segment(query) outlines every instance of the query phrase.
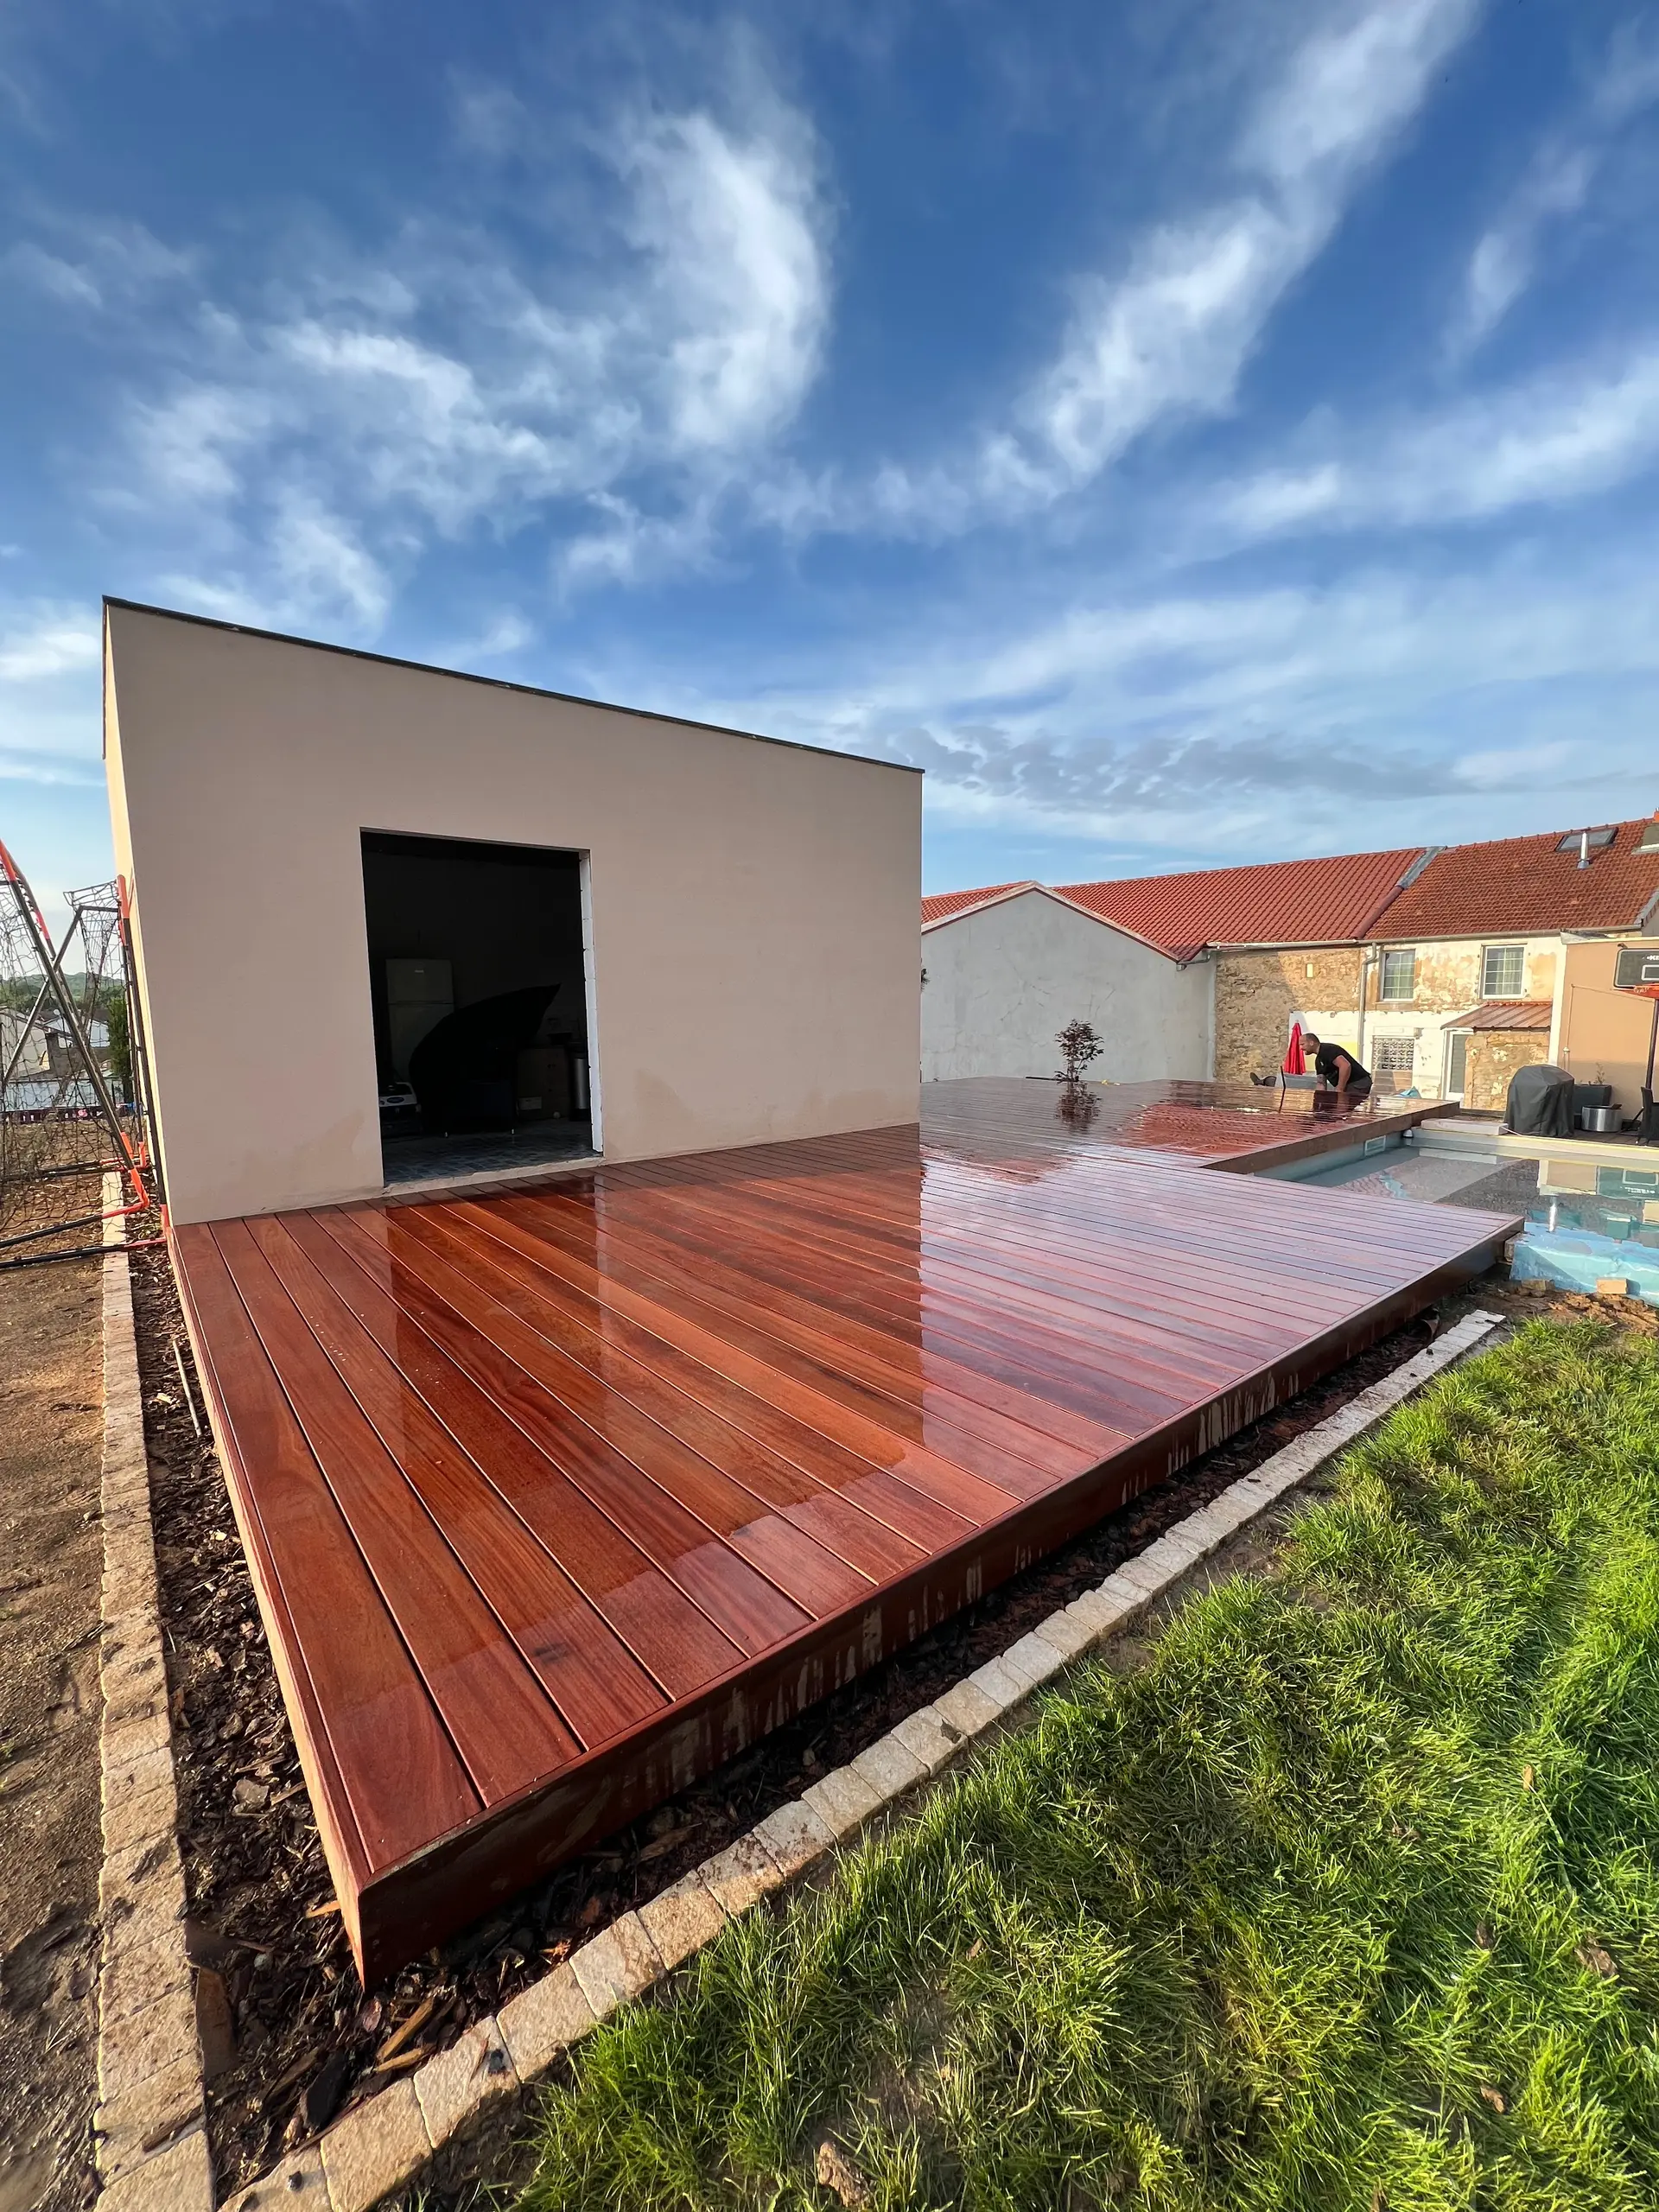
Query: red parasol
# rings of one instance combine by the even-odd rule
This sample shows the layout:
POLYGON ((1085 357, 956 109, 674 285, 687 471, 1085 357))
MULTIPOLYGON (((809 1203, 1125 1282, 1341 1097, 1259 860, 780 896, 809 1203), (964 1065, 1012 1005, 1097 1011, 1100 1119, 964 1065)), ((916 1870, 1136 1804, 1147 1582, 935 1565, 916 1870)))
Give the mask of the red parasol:
POLYGON ((1284 1075, 1303 1075, 1306 1072, 1303 1048, 1301 1023, 1298 1020, 1292 1024, 1287 1048, 1280 1072, 1284 1075))

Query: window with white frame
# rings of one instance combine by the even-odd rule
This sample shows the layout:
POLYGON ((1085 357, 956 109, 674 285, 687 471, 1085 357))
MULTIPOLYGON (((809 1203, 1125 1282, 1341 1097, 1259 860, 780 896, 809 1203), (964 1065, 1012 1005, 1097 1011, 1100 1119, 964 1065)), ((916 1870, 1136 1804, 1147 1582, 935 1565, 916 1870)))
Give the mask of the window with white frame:
POLYGON ((1488 945, 1484 950, 1483 965, 1482 995, 1488 998, 1519 998, 1523 991, 1524 946, 1520 944, 1488 945))
POLYGON ((1382 954, 1380 986, 1381 999, 1385 1002, 1411 1000, 1414 994, 1414 948, 1386 950, 1382 954))

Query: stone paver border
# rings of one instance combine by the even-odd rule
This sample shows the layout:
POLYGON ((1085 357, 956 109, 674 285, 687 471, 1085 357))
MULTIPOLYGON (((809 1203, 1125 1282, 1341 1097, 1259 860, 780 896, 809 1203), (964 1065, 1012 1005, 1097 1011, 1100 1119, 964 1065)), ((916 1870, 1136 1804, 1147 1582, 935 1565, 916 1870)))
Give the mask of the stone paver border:
MULTIPOLYGON (((497 2174, 507 2162, 531 2094, 600 2019, 644 1994, 763 1898, 804 1876, 879 1814, 935 1776, 1087 1651, 1131 1625, 1179 1580, 1502 1323, 1498 1314, 1476 1311, 1066 1606, 647 1904, 621 1916, 545 1976, 413 2072, 359 2106, 230 2200, 224 2212, 269 2212, 294 2204, 323 2212, 365 2212, 423 2178, 444 2187, 497 2174)), ((201 2116, 200 2069, 180 1918, 183 1909, 164 1688, 151 1682, 145 1627, 161 1658, 143 1446, 125 1253, 105 1262, 106 1429, 105 1490, 107 1590, 111 1586, 110 1512, 142 1503, 143 1533, 130 1542, 149 1555, 149 1592, 105 1627, 106 1675, 143 1709, 115 1728, 147 1724, 161 1745, 123 1756, 116 1780, 149 1758, 143 1835, 111 1850, 111 1707, 105 1713, 106 1920, 117 1898, 135 1895, 144 1938, 112 1949, 106 1925, 104 1989, 132 1988, 100 2029, 100 2124, 113 2177, 100 2202, 106 2212, 213 2212, 213 2195, 201 2116), (148 2088, 167 2138, 147 2151, 104 2081, 106 2048, 113 2075, 135 2051, 133 2097, 148 2088), (158 2024, 140 2033, 136 2022, 153 2008, 158 2024), (111 1461, 126 1471, 112 1496, 111 1461)), ((143 1578, 120 1541, 120 1572, 143 1578)))
MULTIPOLYGON (((104 1399, 101 1500, 104 1556, 100 1670, 103 1705, 100 1750, 104 1862, 100 1883, 101 1939, 95 2141, 104 2212, 213 2212, 214 2196, 207 2135, 194 1973, 186 1952, 184 1875, 177 1838, 177 1802, 129 1259, 120 1218, 105 1219, 102 1263, 104 1399)), ((105 1213, 122 1205, 119 1177, 104 1177, 105 1213)))

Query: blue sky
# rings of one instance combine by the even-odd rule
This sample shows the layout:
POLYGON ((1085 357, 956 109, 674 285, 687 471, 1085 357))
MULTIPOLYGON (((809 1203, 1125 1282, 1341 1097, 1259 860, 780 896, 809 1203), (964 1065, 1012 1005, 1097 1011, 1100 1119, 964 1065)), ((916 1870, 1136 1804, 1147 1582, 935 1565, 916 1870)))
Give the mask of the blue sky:
POLYGON ((109 868, 99 750, 97 595, 105 591, 924 765, 929 889, 1027 875, 1067 879, 1579 824, 1659 806, 1659 9, 1603 0, 811 0, 811 5, 508 4, 508 0, 8 0, 0 27, 0 832, 47 891, 109 868))

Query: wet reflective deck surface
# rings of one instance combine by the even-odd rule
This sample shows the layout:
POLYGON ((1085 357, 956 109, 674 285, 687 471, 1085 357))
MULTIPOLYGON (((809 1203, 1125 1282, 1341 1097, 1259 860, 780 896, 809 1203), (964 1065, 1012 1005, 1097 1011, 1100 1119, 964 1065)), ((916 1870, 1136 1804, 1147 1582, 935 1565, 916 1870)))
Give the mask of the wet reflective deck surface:
POLYGON ((1330 1152, 1340 1152, 1458 1112, 1456 1107, 1395 1094, 1373 1093, 1352 1103, 1332 1092, 1275 1085, 1264 1088, 1191 1080, 1082 1086, 1073 1092, 1052 1082, 982 1078, 924 1085, 923 1126, 931 1138, 971 1150, 1052 1153, 1075 1138, 1091 1145, 1166 1154, 1236 1172, 1258 1173, 1330 1152))
POLYGON ((540 1186, 189 1226, 174 1233, 186 1305, 232 1490, 348 1929, 370 1981, 654 1802, 1302 1387, 1492 1261, 1517 1219, 1225 1173, 1249 1114, 1167 1095, 1080 1122, 1047 1085, 929 1085, 925 1125, 578 1173, 540 1186), (1175 1111, 1226 1135, 1208 1167, 1166 1147, 1175 1111))

